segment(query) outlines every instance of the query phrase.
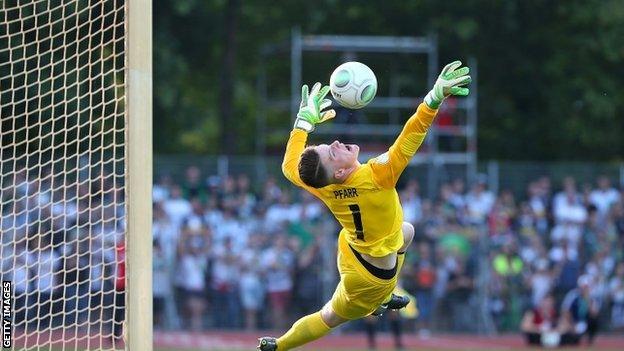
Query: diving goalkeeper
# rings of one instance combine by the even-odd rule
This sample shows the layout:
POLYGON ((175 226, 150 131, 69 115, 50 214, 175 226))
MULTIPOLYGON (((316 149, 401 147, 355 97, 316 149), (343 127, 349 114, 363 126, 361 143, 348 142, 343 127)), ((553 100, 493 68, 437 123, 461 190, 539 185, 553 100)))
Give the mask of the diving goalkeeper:
POLYGON ((388 151, 362 164, 358 163, 359 146, 337 142, 306 147, 307 136, 314 130, 316 124, 327 121, 335 116, 335 111, 329 108, 332 100, 325 99, 330 87, 316 83, 309 93, 306 84, 302 88, 302 99, 293 130, 288 141, 282 167, 283 174, 292 182, 310 192, 325 203, 342 226, 338 240, 338 267, 340 279, 332 298, 320 311, 301 318, 280 338, 264 337, 259 339, 258 351, 285 351, 306 344, 327 334, 330 330, 347 321, 361 318, 372 314, 377 315, 388 309, 401 309, 410 302, 407 297, 392 294, 404 259, 404 254, 414 235, 413 225, 403 221, 402 209, 395 186, 401 174, 422 143, 441 103, 449 95, 467 96, 470 90, 465 87, 471 80, 468 67, 460 68, 462 62, 456 61, 446 66, 442 71, 433 88, 406 123, 401 133, 388 151))

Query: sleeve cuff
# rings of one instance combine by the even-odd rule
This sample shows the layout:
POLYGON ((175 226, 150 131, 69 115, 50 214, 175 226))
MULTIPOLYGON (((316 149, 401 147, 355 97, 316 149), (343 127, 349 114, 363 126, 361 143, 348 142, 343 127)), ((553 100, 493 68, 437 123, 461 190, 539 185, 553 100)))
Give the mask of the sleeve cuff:
POLYGON ((433 96, 432 92, 430 92, 425 96, 424 101, 425 105, 430 108, 432 109, 436 109, 440 106, 441 102, 442 101, 437 101, 433 96))
POLYGON ((297 118, 295 122, 294 128, 302 130, 308 133, 312 132, 314 129, 314 125, 311 123, 303 119, 297 118))

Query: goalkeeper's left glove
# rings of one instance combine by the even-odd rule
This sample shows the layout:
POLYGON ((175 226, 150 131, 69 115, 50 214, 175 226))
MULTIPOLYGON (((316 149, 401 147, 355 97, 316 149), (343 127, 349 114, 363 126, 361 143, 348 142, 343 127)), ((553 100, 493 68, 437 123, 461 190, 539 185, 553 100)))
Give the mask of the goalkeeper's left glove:
POLYGON ((294 127, 310 133, 314 130, 316 124, 324 122, 335 117, 335 111, 332 109, 323 111, 331 105, 332 101, 325 98, 331 88, 328 86, 321 87, 321 83, 316 82, 309 94, 307 85, 303 85, 302 90, 302 98, 299 111, 295 122, 294 127))
POLYGON ((469 93, 469 88, 463 87, 471 82, 471 77, 468 75, 469 71, 469 67, 464 67, 457 69, 462 65, 461 61, 455 61, 445 66, 434 85, 433 89, 425 96, 424 101, 430 108, 437 109, 444 99, 450 95, 461 96, 467 96, 469 93))

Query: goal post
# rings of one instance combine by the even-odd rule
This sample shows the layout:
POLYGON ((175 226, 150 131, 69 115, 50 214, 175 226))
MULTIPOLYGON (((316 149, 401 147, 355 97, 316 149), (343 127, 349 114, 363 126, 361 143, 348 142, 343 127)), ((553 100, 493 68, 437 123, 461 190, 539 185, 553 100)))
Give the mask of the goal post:
POLYGON ((152 8, 151 0, 126 0, 127 19, 126 24, 126 49, 127 55, 126 82, 127 105, 126 134, 127 146, 126 150, 127 218, 127 278, 126 349, 131 351, 138 350, 152 351, 152 234, 151 230, 152 218, 152 48, 152 8))
POLYGON ((151 221, 152 145, 152 0, 0 0, 0 280, 3 292, 0 302, 3 350, 148 350, 152 350, 152 244, 151 221))

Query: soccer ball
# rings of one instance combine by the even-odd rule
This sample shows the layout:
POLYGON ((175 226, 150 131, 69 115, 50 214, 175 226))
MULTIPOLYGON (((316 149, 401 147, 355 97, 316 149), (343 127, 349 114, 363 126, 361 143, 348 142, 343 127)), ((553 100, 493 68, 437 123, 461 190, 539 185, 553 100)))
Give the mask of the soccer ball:
POLYGON ((362 108, 370 103, 376 95, 377 87, 377 80, 373 71, 367 66, 359 62, 351 61, 342 64, 335 69, 331 75, 330 80, 330 86, 332 95, 339 104, 350 109, 358 109, 362 108))

